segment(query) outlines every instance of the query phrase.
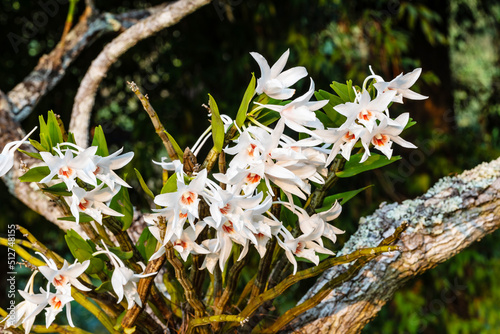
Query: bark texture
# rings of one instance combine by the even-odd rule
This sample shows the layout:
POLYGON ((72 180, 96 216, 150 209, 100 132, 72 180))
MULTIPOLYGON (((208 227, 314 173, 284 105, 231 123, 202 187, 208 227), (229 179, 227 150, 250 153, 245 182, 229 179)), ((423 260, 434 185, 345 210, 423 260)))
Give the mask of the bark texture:
MULTIPOLYGON (((405 221, 409 222, 409 228, 405 231, 397 244, 402 247, 403 251, 381 256, 367 264, 356 277, 333 290, 325 300, 290 323, 284 332, 303 333, 359 333, 401 286, 411 278, 449 259, 477 240, 494 231, 500 226, 500 159, 488 163, 484 163, 457 176, 443 178, 424 195, 413 200, 408 200, 401 203, 384 204, 370 216, 361 219, 359 229, 350 239, 338 255, 347 254, 359 248, 376 246, 381 240, 394 232, 395 228, 405 221)), ((315 294, 327 281, 345 271, 349 266, 341 266, 324 273, 303 298, 301 302, 315 294)))
POLYGON ((74 133, 77 144, 86 147, 88 142, 90 117, 95 100, 95 96, 100 83, 105 76, 111 65, 115 63, 121 55, 142 40, 149 37, 162 30, 177 23, 184 17, 201 7, 211 2, 211 0, 179 0, 166 7, 162 10, 148 18, 144 19, 121 34, 108 44, 92 63, 81 83, 75 98, 70 123, 69 131, 74 133))
MULTIPOLYGON (((37 65, 27 77, 7 93, 0 92, 0 147, 4 147, 9 142, 21 139, 25 134, 19 123, 32 112, 40 100, 54 88, 64 76, 71 65, 84 49, 105 34, 110 33, 121 33, 128 32, 128 28, 141 24, 138 30, 142 32, 143 37, 158 31, 158 24, 157 20, 149 21, 143 20, 154 15, 161 14, 160 21, 173 25, 208 1, 187 1, 183 0, 170 5, 166 3, 146 9, 134 10, 119 14, 107 13, 97 13, 93 7, 89 4, 76 24, 59 44, 48 54, 41 57, 37 65), (182 10, 183 5, 187 6, 182 10)), ((63 230, 76 227, 71 223, 56 219, 63 216, 59 208, 31 184, 18 182, 18 177, 24 173, 21 167, 21 156, 24 160, 23 163, 29 166, 38 162, 16 152, 14 168, 6 175, 2 179, 7 186, 10 192, 30 208, 40 214, 63 230)), ((120 48, 120 55, 136 43, 132 43, 126 48, 120 48)), ((113 59, 113 63, 118 59, 118 55, 113 59)), ((101 77, 105 76, 106 72, 102 72, 101 77)), ((117 45, 112 43, 111 49, 117 45)), ((88 126, 82 127, 88 131, 88 126)))

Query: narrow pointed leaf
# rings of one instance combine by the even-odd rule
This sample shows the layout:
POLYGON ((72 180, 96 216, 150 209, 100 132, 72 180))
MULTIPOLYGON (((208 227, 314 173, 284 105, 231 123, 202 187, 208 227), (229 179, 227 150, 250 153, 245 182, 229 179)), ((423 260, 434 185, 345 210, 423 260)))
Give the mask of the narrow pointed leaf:
POLYGON ((149 188, 144 180, 142 176, 138 170, 134 168, 135 173, 140 183, 141 187, 148 196, 153 199, 155 197, 153 193, 149 188))
POLYGON ((33 167, 28 170, 25 174, 18 178, 22 182, 38 182, 50 174, 50 170, 49 167, 45 166, 41 166, 37 167, 33 167))
POLYGON ((346 84, 342 84, 334 81, 330 86, 338 95, 343 102, 343 103, 350 102, 351 102, 348 90, 348 86, 346 84))
POLYGON ((212 121, 212 131, 214 146, 215 151, 219 153, 222 152, 222 149, 224 141, 224 124, 221 118, 219 110, 217 105, 213 97, 209 93, 209 105, 212 115, 211 119, 212 121))
POLYGON ((58 120, 56 116, 52 110, 51 109, 48 113, 47 121, 47 125, 52 146, 53 147, 60 143, 64 142, 62 133, 58 120))
POLYGON ((94 135, 92 143, 91 147, 92 146, 97 146, 98 148, 96 154, 100 156, 105 157, 109 155, 107 144, 104 133, 101 126, 100 125, 94 128, 94 135))
POLYGON ((168 179, 161 190, 161 194, 166 193, 173 192, 177 190, 177 175, 178 174, 174 173, 168 179))
POLYGON ((343 205, 359 193, 368 188, 373 186, 374 185, 370 185, 368 186, 354 190, 340 193, 329 196, 324 199, 323 205, 324 206, 319 209, 315 210, 318 212, 326 211, 326 210, 330 209, 335 202, 336 201, 341 200, 339 205, 343 205))
POLYGON ((167 136, 178 156, 180 161, 183 162, 183 152, 179 145, 178 144, 172 136, 166 131, 165 132, 167 136))
POLYGON ((360 163, 363 153, 358 153, 358 154, 351 156, 349 161, 347 161, 344 167, 344 170, 336 173, 337 176, 341 178, 345 178, 353 176, 366 171, 371 170, 385 166, 394 162, 402 158, 399 156, 394 156, 390 159, 384 156, 376 154, 372 154, 364 163, 360 163))
POLYGON ((104 263, 101 259, 91 256, 94 250, 78 233, 73 230, 66 231, 65 239, 69 249, 73 256, 81 263, 87 260, 90 260, 90 264, 85 272, 90 275, 98 273, 104 269, 104 263))
POLYGON ((37 141, 32 139, 29 139, 30 144, 37 150, 40 151, 45 151, 45 150, 44 146, 37 141))
POLYGON ((60 196, 72 196, 72 192, 68 191, 65 183, 59 183, 50 187, 44 188, 43 187, 42 191, 46 192, 60 196))
POLYGON ((152 235, 148 228, 145 228, 142 233, 138 240, 137 245, 136 244, 137 249, 142 256, 143 258, 148 259, 154 254, 157 242, 156 238, 152 235))
POLYGON ((110 208, 124 215, 123 217, 114 217, 122 223, 122 230, 128 229, 132 223, 133 219, 133 206, 131 202, 129 197, 128 188, 124 187, 121 187, 120 191, 113 197, 109 205, 110 208))
POLYGON ((29 152, 24 150, 18 149, 21 153, 23 153, 28 156, 36 159, 43 160, 40 154, 35 152, 29 152))
POLYGON ((241 127, 245 121, 249 105, 255 93, 255 87, 256 89, 255 83, 256 81, 254 73, 252 73, 252 77, 250 82, 245 92, 239 108, 238 111, 236 118, 236 126, 241 127))

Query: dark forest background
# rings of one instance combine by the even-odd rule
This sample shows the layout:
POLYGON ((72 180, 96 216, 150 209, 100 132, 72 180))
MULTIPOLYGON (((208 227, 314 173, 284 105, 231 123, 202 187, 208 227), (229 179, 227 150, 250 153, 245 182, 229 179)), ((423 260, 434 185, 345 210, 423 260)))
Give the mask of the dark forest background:
MULTIPOLYGON (((151 159, 158 160, 166 154, 145 113, 125 82, 134 80, 149 97, 165 126, 182 147, 191 146, 208 125, 206 111, 201 105, 207 102, 207 92, 214 96, 222 113, 234 116, 252 72, 260 75, 259 68, 248 52, 258 51, 272 64, 288 47, 291 52, 288 67, 301 65, 307 68, 318 89, 330 90, 331 80, 342 82, 350 78, 359 86, 369 73, 368 65, 387 80, 416 67, 423 67, 422 77, 415 89, 430 97, 425 101, 407 101, 396 112, 409 112, 418 124, 407 131, 405 138, 420 147, 417 151, 395 150, 403 159, 383 170, 362 174, 356 181, 338 185, 349 190, 373 184, 369 189, 347 204, 336 226, 347 231, 337 244, 338 248, 356 229, 359 218, 368 215, 383 202, 401 201, 421 195, 441 177, 457 173, 498 157, 500 152, 500 3, 492 0, 407 1, 389 0, 354 1, 324 0, 312 1, 222 0, 204 7, 174 26, 136 45, 114 65, 100 86, 92 119, 93 125, 102 125, 113 151, 123 146, 137 154, 126 172, 136 192, 132 191, 133 201, 140 210, 149 210, 149 204, 139 196, 139 187, 131 169, 136 167, 158 192, 161 182, 160 171, 152 166, 151 159)), ((500 281, 500 232, 496 232, 443 264, 412 281, 385 306, 376 319, 365 328, 364 333, 498 333, 500 326, 500 281)), ((58 13, 45 24, 37 27, 32 24, 36 16, 50 0, 32 1, 14 1, 0 0, 0 75, 0 91, 9 91, 35 67, 40 57, 54 48, 60 39, 69 5, 62 4, 58 13), (22 42, 11 44, 13 34, 22 37, 22 42)), ((40 103, 33 114, 23 122, 25 129, 31 129, 37 122, 38 115, 53 109, 68 124, 74 98, 80 82, 91 62, 114 36, 106 35, 83 52, 60 83, 40 103)), ((62 233, 11 197, 2 182, 0 186, 1 232, 6 231, 5 224, 18 223, 25 225, 47 245, 63 253, 67 252, 62 233)), ((99 11, 119 12, 133 8, 146 8, 162 1, 109 1, 95 1, 99 11)), ((279 307, 285 309, 293 304, 294 299, 282 298, 279 307)), ((302 80, 298 85, 299 93, 307 90, 310 81, 302 80)), ((79 1, 77 15, 84 9, 84 2, 79 1)), ((74 321, 77 325, 86 322, 82 317, 74 321)))

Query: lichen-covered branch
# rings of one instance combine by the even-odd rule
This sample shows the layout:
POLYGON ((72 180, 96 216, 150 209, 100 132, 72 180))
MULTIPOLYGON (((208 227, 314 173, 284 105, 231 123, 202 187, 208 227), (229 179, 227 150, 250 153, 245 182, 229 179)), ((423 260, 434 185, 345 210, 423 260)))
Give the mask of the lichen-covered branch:
MULTIPOLYGON (((372 215, 361 219, 359 229, 346 244, 339 255, 346 254, 357 248, 374 246, 404 221, 409 221, 409 226, 396 244, 401 247, 401 251, 383 255, 368 263, 355 277, 336 288, 319 304, 292 321, 284 332, 305 333, 358 333, 376 314, 401 286, 411 278, 454 256, 472 243, 497 229, 500 225, 500 159, 488 163, 484 163, 471 170, 457 176, 443 178, 424 195, 413 200, 407 200, 400 204, 396 203, 383 205, 372 215)), ((303 298, 301 302, 309 299, 320 291, 327 282, 349 269, 344 267, 335 267, 325 273, 303 298)))
POLYGON ((111 65, 115 63, 121 55, 142 40, 151 36, 167 27, 174 25, 184 17, 190 14, 199 8, 209 3, 212 0, 179 0, 167 6, 157 13, 149 17, 142 20, 126 30, 107 45, 92 63, 83 79, 75 97, 69 130, 75 134, 75 139, 78 144, 85 146, 87 145, 91 111, 94 104, 96 92, 100 83, 105 76, 111 65))
MULTIPOLYGON (((104 34, 128 28, 142 19, 162 10, 166 5, 160 5, 149 9, 135 10, 119 14, 104 13, 96 14, 88 8, 80 18, 79 22, 69 31, 63 41, 48 54, 41 57, 36 68, 8 93, 0 92, 0 147, 4 147, 9 142, 21 139, 25 134, 19 123, 31 113, 39 102, 64 76, 68 68, 83 50, 104 34)), ((25 163, 29 166, 35 161, 16 152, 14 169, 2 178, 10 192, 28 207, 40 214, 63 230, 75 228, 75 224, 71 222, 58 220, 58 218, 64 216, 59 207, 49 200, 42 192, 31 187, 30 183, 20 183, 17 178, 24 173, 20 168, 20 158, 24 159, 25 163)))

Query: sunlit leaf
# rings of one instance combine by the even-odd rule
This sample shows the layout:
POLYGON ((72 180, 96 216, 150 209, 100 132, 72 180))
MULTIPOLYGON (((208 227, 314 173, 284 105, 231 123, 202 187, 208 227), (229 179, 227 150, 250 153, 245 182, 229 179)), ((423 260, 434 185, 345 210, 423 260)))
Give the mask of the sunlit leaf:
POLYGON ((105 157, 109 155, 107 144, 104 133, 101 126, 100 125, 94 128, 94 135, 92 143, 92 146, 97 146, 98 148, 96 154, 100 156, 105 157))
POLYGON ((245 92, 239 108, 238 111, 236 118, 236 124, 239 128, 240 127, 242 126, 246 118, 247 113, 249 104, 253 97, 255 92, 255 81, 256 81, 254 73, 252 73, 252 77, 250 82, 245 92))
POLYGON ((48 166, 41 166, 37 167, 33 167, 28 170, 25 174, 18 178, 22 182, 38 182, 40 181, 48 175, 50 174, 50 170, 48 166))
POLYGON ((212 124, 212 131, 214 146, 215 151, 219 153, 222 152, 222 148, 224 143, 224 124, 221 118, 218 107, 213 97, 209 93, 209 106, 211 111, 212 117, 211 116, 212 124))
POLYGON ((135 173, 138 179, 141 186, 141 187, 148 196, 153 199, 155 197, 153 193, 149 188, 144 180, 142 176, 138 170, 134 168, 135 173))
POLYGON ((336 173, 337 176, 341 178, 345 178, 353 176, 366 171, 376 169, 385 166, 394 162, 402 158, 399 156, 394 156, 390 159, 384 156, 372 153, 370 157, 364 162, 360 163, 363 153, 359 153, 351 156, 349 161, 347 161, 342 171, 336 173))

